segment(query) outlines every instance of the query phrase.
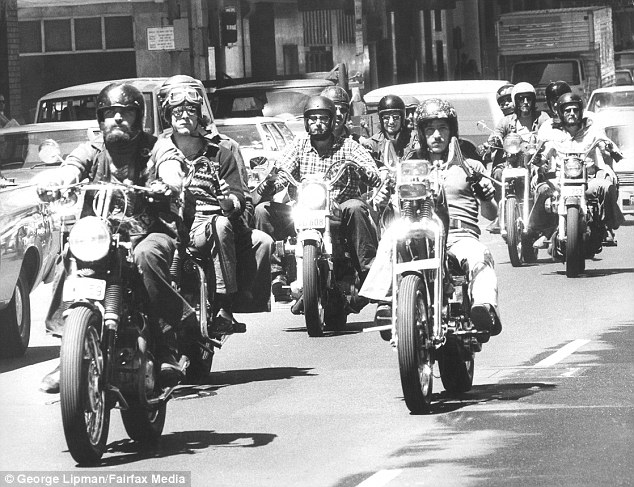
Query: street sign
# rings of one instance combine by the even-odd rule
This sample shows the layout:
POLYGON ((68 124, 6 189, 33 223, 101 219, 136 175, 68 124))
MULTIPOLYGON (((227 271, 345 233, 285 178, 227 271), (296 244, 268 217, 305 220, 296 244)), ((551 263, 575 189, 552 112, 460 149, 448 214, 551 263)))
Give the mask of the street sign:
POLYGON ((175 50, 175 45, 174 26, 168 26, 166 27, 157 27, 147 28, 147 40, 148 50, 175 50))

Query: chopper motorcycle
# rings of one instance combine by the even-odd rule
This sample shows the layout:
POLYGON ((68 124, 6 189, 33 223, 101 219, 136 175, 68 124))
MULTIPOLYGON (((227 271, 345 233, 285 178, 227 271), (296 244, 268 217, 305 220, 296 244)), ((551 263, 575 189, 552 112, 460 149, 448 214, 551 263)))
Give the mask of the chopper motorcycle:
MULTIPOLYGON (((73 225, 63 250, 66 273, 63 290, 63 301, 66 307, 60 357, 60 400, 65 437, 70 453, 79 464, 95 464, 106 450, 111 408, 119 407, 123 424, 131 439, 142 442, 156 441, 163 432, 167 402, 178 388, 189 386, 161 386, 158 381, 160 365, 154 356, 155 341, 149 327, 147 294, 133 258, 133 239, 126 224, 126 211, 131 198, 146 197, 150 200, 159 197, 148 188, 120 183, 81 183, 58 188, 70 199, 77 198, 79 207, 89 206, 92 198, 92 215, 83 215, 73 225)), ((221 347, 220 341, 209 337, 205 312, 207 306, 197 306, 200 329, 200 337, 213 357, 213 347, 221 347)), ((206 304, 206 283, 204 273, 199 273, 194 299, 206 304)), ((188 366, 187 357, 183 356, 180 365, 184 370, 188 366)), ((211 366, 211 359, 198 367, 211 366)))
POLYGON ((345 327, 351 299, 356 299, 360 285, 358 275, 353 263, 347 242, 339 230, 341 222, 341 209, 331 196, 332 185, 343 176, 349 168, 359 168, 355 163, 349 161, 342 164, 334 164, 323 173, 309 174, 299 182, 288 172, 278 167, 275 172, 297 189, 297 200, 292 212, 293 221, 297 236, 289 238, 276 246, 276 251, 283 258, 294 257, 297 271, 297 279, 291 283, 291 293, 298 299, 291 308, 292 314, 304 314, 308 335, 312 337, 322 336, 325 328, 335 331, 340 331, 345 327))
POLYGON ((407 407, 413 413, 426 413, 431 405, 434 365, 437 361, 443 386, 448 393, 464 393, 472 388, 474 369, 474 354, 482 350, 481 344, 488 339, 488 333, 476 331, 470 320, 469 279, 457 259, 446 251, 448 213, 440 180, 439 167, 429 161, 409 159, 400 163, 397 168, 395 192, 392 198, 395 219, 387 233, 391 239, 391 254, 393 265, 391 323, 370 328, 364 331, 392 331, 397 351, 402 389, 407 407))

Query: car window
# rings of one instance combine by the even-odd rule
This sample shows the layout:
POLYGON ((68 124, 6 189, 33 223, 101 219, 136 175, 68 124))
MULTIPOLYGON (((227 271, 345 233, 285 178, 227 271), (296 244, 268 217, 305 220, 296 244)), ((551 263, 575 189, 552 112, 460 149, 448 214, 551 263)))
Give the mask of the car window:
POLYGON ((39 154, 39 148, 44 140, 51 139, 57 142, 60 147, 63 159, 80 144, 89 140, 88 129, 75 130, 65 130, 41 132, 0 134, 0 169, 4 171, 14 169, 27 168, 40 163, 39 154))
POLYGON ((563 80, 571 84, 576 85, 580 84, 578 65, 576 61, 572 61, 519 63, 513 65, 512 83, 515 84, 522 81, 528 82, 534 86, 544 86, 555 80, 563 80))
POLYGON ((294 134, 293 133, 287 125, 282 123, 274 123, 274 125, 280 132, 284 138, 285 140, 285 144, 289 142, 294 138, 294 134))
POLYGON ((261 125, 266 134, 267 133, 271 141, 271 145, 274 150, 283 150, 285 143, 284 137, 282 135, 272 123, 266 123, 261 125))
POLYGON ((265 91, 243 95, 232 93, 214 93, 212 96, 212 102, 216 117, 221 118, 227 118, 236 117, 241 118, 257 116, 279 117, 285 120, 290 119, 294 119, 298 116, 303 115, 303 108, 310 95, 290 90, 265 91))
POLYGON ((256 125, 250 124, 248 125, 222 125, 218 126, 218 130, 223 134, 233 139, 243 148, 264 149, 264 144, 258 131, 256 125))
POLYGON ((588 110, 597 112, 609 108, 630 107, 634 107, 634 90, 630 91, 626 91, 607 93, 594 93, 591 97, 588 107, 588 110))
POLYGON ((614 58, 615 56, 615 63, 616 67, 632 65, 634 65, 634 53, 628 53, 615 53, 614 58))
POLYGON ((38 116, 37 123, 46 122, 54 122, 78 120, 96 120, 96 95, 85 95, 87 96, 43 100, 40 105, 38 116))
POLYGON ((615 76, 615 83, 617 86, 620 85, 627 85, 634 84, 634 81, 630 72, 628 71, 616 71, 615 76))
POLYGON ((626 153, 630 153, 634 152, 634 133, 632 133, 632 126, 622 125, 618 126, 605 127, 605 132, 609 139, 613 141, 618 146, 620 150, 626 153))

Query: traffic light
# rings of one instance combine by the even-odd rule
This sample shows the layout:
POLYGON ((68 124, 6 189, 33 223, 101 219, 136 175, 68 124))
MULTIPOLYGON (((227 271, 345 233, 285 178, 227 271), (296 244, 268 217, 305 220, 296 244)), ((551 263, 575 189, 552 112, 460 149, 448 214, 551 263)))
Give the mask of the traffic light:
POLYGON ((238 38, 237 33, 237 19, 236 8, 232 6, 227 6, 221 13, 221 36, 222 44, 225 45, 236 43, 238 38))

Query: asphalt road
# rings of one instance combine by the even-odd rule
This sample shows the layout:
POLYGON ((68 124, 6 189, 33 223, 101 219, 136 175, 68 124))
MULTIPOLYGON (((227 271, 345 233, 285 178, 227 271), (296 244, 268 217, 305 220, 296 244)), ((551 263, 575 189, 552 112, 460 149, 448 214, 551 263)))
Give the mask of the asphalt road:
POLYGON ((57 396, 38 392, 39 379, 54 366, 58 351, 57 342, 43 335, 42 319, 51 291, 44 285, 31 296, 35 321, 31 346, 23 359, 0 361, 0 470, 72 471, 83 474, 91 472, 191 471, 192 486, 314 487, 359 487, 508 485, 527 486, 634 485, 634 325, 634 220, 630 217, 618 234, 619 247, 606 249, 588 264, 586 274, 574 280, 565 277, 563 264, 552 263, 543 250, 538 264, 520 269, 511 267, 503 240, 498 236, 483 236, 496 258, 504 332, 487 343, 477 356, 474 389, 460 398, 445 396, 440 379, 434 380, 434 407, 429 415, 411 415, 403 402, 396 355, 378 333, 361 331, 373 321, 373 306, 352 317, 345 333, 309 339, 301 317, 292 316, 287 309, 274 309, 270 314, 242 315, 249 328, 245 335, 231 337, 217 356, 210 382, 169 403, 164 436, 155 448, 144 450, 127 438, 117 411, 113 411, 107 452, 98 468, 77 468, 65 445, 57 396))

